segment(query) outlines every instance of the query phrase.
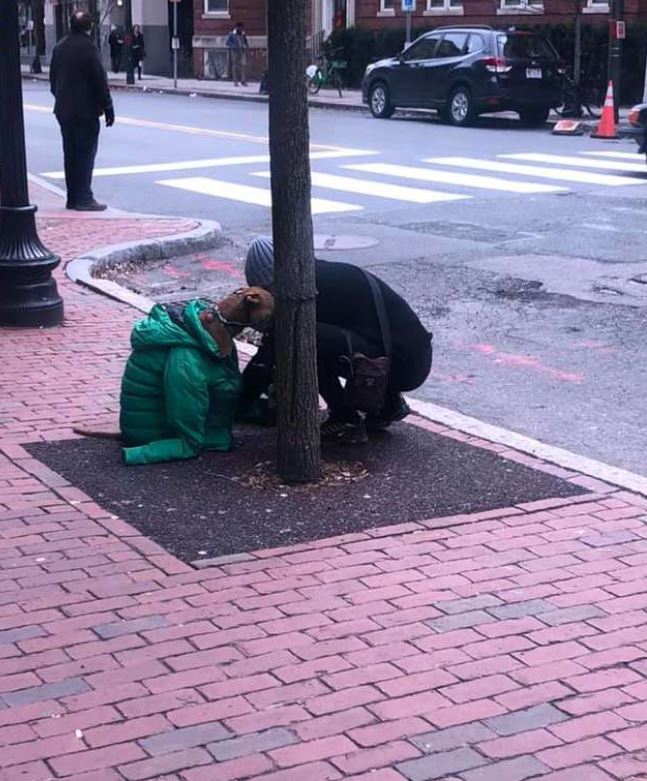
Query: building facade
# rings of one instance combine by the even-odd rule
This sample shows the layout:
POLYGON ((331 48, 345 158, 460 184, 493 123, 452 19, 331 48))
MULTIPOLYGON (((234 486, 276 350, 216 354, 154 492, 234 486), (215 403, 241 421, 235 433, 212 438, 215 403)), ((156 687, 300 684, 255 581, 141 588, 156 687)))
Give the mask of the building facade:
MULTIPOLYGON (((109 61, 107 39, 112 25, 124 27, 124 5, 127 0, 44 0, 44 15, 46 60, 56 42, 68 32, 70 15, 77 9, 89 11, 99 22, 98 40, 107 65, 109 61)), ((141 27, 145 39, 146 59, 144 65, 145 72, 158 75, 169 75, 172 70, 172 59, 171 42, 173 14, 173 4, 167 0, 131 0, 133 24, 141 27)), ((194 0, 178 0, 178 34, 181 44, 181 61, 185 64, 183 75, 189 75, 192 68, 193 10, 194 0)))
MULTIPOLYGON (((227 68, 225 37, 237 22, 243 22, 249 37, 251 70, 257 73, 263 69, 266 59, 266 10, 268 0, 194 0, 194 29, 193 50, 195 75, 207 78, 220 78, 225 75, 227 68)), ((573 18, 576 0, 418 0, 411 20, 414 28, 427 28, 447 24, 490 24, 494 26, 507 26, 519 24, 570 22, 573 18)), ((313 44, 326 38, 335 28, 356 26, 374 30, 403 27, 405 23, 401 0, 309 0, 310 6, 308 35, 313 44)), ((606 23, 610 12, 608 0, 583 0, 583 16, 587 22, 606 23)), ((627 21, 647 20, 647 0, 624 0, 624 14, 627 21)))

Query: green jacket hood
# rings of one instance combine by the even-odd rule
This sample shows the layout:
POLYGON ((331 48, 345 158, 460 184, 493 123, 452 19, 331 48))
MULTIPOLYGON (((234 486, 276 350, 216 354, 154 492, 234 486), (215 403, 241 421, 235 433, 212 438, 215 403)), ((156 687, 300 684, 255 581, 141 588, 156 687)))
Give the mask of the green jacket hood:
POLYGON ((141 350, 178 347, 191 347, 198 348, 216 358, 219 354, 219 348, 216 342, 203 326, 199 318, 200 313, 210 307, 206 302, 197 299, 188 302, 182 311, 183 327, 179 325, 172 319, 164 306, 157 304, 153 307, 147 317, 136 323, 131 335, 131 345, 134 350, 141 350))

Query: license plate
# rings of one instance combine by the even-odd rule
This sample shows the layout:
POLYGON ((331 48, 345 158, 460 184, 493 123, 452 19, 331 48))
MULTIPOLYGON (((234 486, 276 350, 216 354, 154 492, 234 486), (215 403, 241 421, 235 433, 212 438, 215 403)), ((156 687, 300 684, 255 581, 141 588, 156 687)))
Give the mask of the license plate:
POLYGON ((526 68, 526 79, 542 79, 542 68, 526 68))

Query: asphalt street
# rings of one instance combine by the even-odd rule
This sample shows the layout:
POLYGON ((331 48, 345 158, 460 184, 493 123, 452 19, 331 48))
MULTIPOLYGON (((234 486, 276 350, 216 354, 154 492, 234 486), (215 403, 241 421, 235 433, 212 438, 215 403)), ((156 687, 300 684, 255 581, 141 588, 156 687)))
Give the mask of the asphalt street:
MULTIPOLYGON (((369 267, 404 294, 435 335, 435 368, 427 383, 412 395, 614 465, 647 475, 644 427, 645 414, 647 295, 647 166, 631 141, 553 137, 548 130, 527 130, 511 119, 487 118, 470 130, 441 125, 433 115, 398 117, 383 122, 363 114, 312 109, 311 122, 314 224, 322 247, 329 236, 339 237, 336 250, 330 240, 317 255, 369 267)), ((112 206, 132 211, 218 219, 231 243, 197 264, 195 257, 173 262, 165 273, 180 296, 194 289, 206 294, 234 281, 249 238, 270 231, 266 105, 155 94, 116 94, 117 125, 102 132, 95 182, 96 196, 112 206)), ((29 170, 62 187, 62 145, 44 84, 24 84, 29 170)))

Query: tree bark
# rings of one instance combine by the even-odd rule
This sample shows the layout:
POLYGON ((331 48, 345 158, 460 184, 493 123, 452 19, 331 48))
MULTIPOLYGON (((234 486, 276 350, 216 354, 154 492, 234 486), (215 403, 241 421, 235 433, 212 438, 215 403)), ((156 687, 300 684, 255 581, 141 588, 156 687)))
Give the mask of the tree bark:
POLYGON ((308 110, 305 75, 306 59, 306 0, 269 0, 268 9, 270 170, 271 175, 273 234, 275 266, 274 271, 276 359, 276 384, 278 408, 278 472, 285 482, 313 482, 320 476, 320 454, 316 349, 316 299, 310 178, 308 110))

